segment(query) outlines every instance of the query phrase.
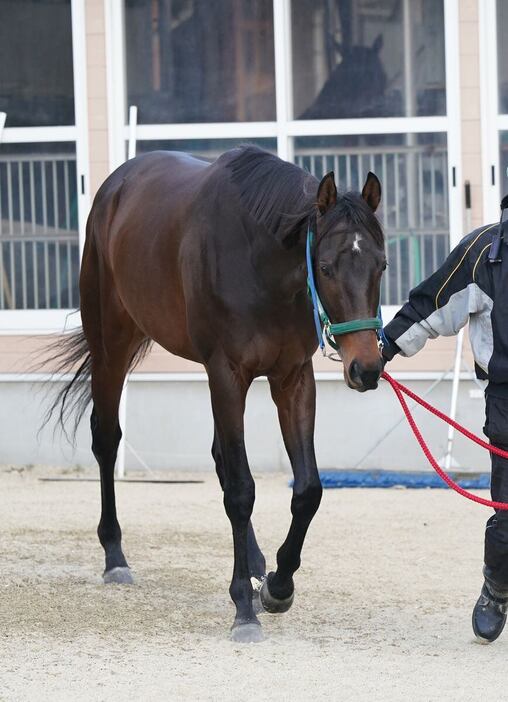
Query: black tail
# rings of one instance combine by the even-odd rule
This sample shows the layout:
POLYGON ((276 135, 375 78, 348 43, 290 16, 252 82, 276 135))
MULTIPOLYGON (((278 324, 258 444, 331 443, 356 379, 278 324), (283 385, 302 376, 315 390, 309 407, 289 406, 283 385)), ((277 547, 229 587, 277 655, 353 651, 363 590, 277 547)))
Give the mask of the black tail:
MULTIPOLYGON (((92 398, 90 381, 91 373, 91 356, 86 338, 81 328, 59 337, 47 347, 48 356, 45 357, 43 364, 51 366, 51 377, 73 373, 72 378, 58 391, 44 417, 41 429, 49 422, 55 412, 57 412, 57 426, 61 427, 62 431, 70 443, 74 444, 78 426, 92 398), (70 437, 67 429, 67 425, 72 422, 72 430, 70 437)), ((129 371, 133 369, 146 355, 152 344, 152 339, 146 339, 140 346, 129 363, 129 371)))
POLYGON ((58 391, 44 417, 41 429, 49 422, 55 412, 58 412, 57 422, 66 437, 73 444, 78 426, 91 400, 91 387, 89 382, 91 373, 91 357, 86 339, 83 330, 80 328, 57 338, 47 348, 48 355, 44 360, 44 366, 49 365, 51 369, 52 378, 58 375, 73 373, 72 378, 58 391), (71 437, 69 437, 66 426, 71 418, 73 420, 71 437))

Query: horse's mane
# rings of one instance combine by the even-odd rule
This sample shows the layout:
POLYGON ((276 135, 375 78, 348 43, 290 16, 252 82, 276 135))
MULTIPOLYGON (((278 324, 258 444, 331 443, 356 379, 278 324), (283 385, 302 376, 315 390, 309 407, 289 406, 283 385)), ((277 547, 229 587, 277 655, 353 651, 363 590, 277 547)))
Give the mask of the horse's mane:
MULTIPOLYGON (((227 152, 225 166, 230 173, 231 182, 236 186, 239 194, 240 202, 257 223, 282 239, 293 233, 298 233, 301 228, 316 212, 316 198, 319 181, 308 172, 293 164, 284 161, 274 155, 255 146, 245 145, 227 152)), ((327 223, 326 230, 320 231, 320 237, 331 229, 339 220, 351 224, 361 225, 368 230, 379 245, 383 245, 383 234, 380 224, 367 204, 359 194, 354 192, 340 193, 332 216, 326 218, 327 223)))
POLYGON ((255 146, 245 145, 229 152, 226 167, 230 173, 230 178, 238 191, 241 203, 258 224, 262 224, 269 232, 285 235, 300 227, 313 212, 318 183, 317 179, 297 166, 282 160, 276 156, 255 146))

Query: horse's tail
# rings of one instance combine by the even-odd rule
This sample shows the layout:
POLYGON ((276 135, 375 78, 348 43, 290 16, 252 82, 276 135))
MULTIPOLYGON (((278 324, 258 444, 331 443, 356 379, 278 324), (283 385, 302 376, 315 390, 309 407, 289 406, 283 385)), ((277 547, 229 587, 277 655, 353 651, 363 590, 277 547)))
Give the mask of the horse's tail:
POLYGON ((74 443, 78 426, 91 400, 91 387, 90 383, 91 369, 91 356, 86 338, 82 328, 73 331, 58 337, 47 349, 43 365, 51 365, 51 377, 72 373, 72 376, 57 393, 45 415, 42 423, 41 429, 49 422, 54 413, 58 411, 57 422, 67 439, 74 443), (66 427, 72 417, 72 427, 71 440, 66 427))
MULTIPOLYGON (((46 348, 47 355, 39 368, 51 366, 51 379, 61 375, 67 375, 73 373, 71 377, 55 395, 43 419, 40 429, 47 425, 56 412, 57 418, 56 426, 61 428, 63 433, 70 443, 74 444, 78 426, 92 398, 91 385, 90 381, 92 361, 89 346, 82 328, 78 329, 60 336, 46 348), (69 435, 67 427, 70 422, 72 429, 69 435)), ((128 372, 132 371, 143 359, 149 351, 153 343, 151 339, 147 337, 140 345, 132 357, 128 368, 128 372)))

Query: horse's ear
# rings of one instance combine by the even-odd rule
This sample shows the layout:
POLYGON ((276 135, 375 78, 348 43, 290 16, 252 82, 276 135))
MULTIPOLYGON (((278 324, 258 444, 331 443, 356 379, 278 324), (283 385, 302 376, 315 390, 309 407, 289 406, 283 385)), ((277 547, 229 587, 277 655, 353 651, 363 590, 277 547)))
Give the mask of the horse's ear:
POLYGON ((381 185, 379 180, 375 174, 369 171, 368 175, 362 190, 362 196, 374 213, 379 205, 381 198, 381 185))
POLYGON ((337 190, 334 178, 334 172, 328 172, 322 179, 319 185, 317 193, 317 200, 316 204, 318 209, 321 214, 325 214, 331 207, 334 207, 337 201, 337 190))
POLYGON ((379 34, 374 41, 373 46, 372 44, 372 49, 375 53, 379 53, 381 50, 383 46, 383 35, 379 34))

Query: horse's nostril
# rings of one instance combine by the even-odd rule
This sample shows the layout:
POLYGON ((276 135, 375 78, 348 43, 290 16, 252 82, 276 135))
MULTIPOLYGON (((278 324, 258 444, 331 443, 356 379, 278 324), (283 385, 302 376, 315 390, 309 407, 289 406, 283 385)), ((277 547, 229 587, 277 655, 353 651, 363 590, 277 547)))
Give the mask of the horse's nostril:
POLYGON ((352 381, 356 382, 360 381, 360 376, 361 376, 359 363, 355 360, 353 360, 350 365, 349 370, 349 374, 352 381))
POLYGON ((376 370, 366 370, 361 373, 361 379, 364 387, 369 388, 376 388, 380 375, 380 371, 376 370))
POLYGON ((353 360, 350 365, 349 370, 349 375, 352 382, 356 385, 365 389, 374 389, 377 385, 380 375, 382 369, 380 364, 374 368, 371 366, 366 368, 358 360, 353 360))

